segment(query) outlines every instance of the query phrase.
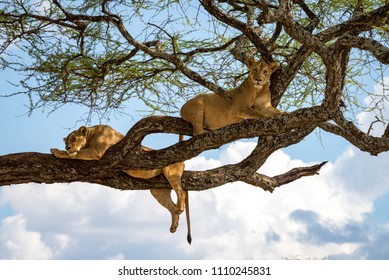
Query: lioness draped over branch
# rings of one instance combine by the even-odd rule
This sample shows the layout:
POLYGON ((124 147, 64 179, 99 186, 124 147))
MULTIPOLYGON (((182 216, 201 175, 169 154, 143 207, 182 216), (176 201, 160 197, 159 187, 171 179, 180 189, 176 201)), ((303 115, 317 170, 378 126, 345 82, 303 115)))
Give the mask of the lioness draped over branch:
POLYGON ((228 100, 214 93, 201 94, 191 99, 184 104, 181 109, 181 117, 193 125, 193 135, 195 136, 206 132, 206 130, 214 130, 231 124, 240 122, 247 118, 259 118, 270 117, 279 114, 284 114, 282 112, 271 105, 271 93, 269 87, 269 82, 271 74, 279 67, 279 63, 273 62, 268 64, 262 60, 256 62, 254 58, 250 57, 246 62, 249 68, 249 75, 240 86, 229 91, 229 95, 232 96, 232 100, 228 100))
MULTIPOLYGON (((51 153, 58 158, 86 160, 98 160, 103 156, 107 149, 122 140, 124 136, 109 126, 105 125, 95 125, 97 126, 87 127, 83 126, 72 132, 64 139, 66 151, 62 151, 55 148, 51 148, 51 153)), ((188 197, 187 192, 182 189, 181 182, 181 178, 184 171, 184 162, 179 162, 160 169, 148 170, 122 170, 133 177, 147 179, 163 174, 167 179, 177 195, 177 205, 172 201, 171 194, 171 189, 160 189, 162 190, 150 189, 151 193, 156 200, 171 213, 172 221, 170 230, 173 234, 178 226, 179 220, 179 216, 184 210, 185 205, 188 230, 188 234, 187 239, 190 245, 192 239, 191 238, 189 212, 188 197)), ((146 151, 150 151, 152 149, 145 147, 141 147, 146 151)))

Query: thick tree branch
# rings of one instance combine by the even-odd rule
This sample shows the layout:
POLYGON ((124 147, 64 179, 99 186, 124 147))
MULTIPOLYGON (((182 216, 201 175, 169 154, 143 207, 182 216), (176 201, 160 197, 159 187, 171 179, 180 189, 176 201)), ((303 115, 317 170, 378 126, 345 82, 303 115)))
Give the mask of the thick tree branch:
MULTIPOLYGON (((349 20, 329 28, 315 35, 316 39, 313 38, 308 31, 304 31, 301 27, 298 27, 287 14, 287 11, 283 12, 285 15, 286 24, 294 25, 288 28, 292 35, 295 34, 298 40, 304 45, 293 55, 285 69, 278 71, 272 75, 272 81, 271 88, 273 95, 273 105, 277 105, 286 89, 295 76, 302 65, 315 49, 319 49, 320 52, 321 45, 342 36, 353 37, 352 35, 347 35, 347 33, 353 34, 357 34, 361 32, 371 30, 375 26, 381 26, 383 22, 388 21, 389 5, 387 5, 355 17, 349 20), (294 33, 294 32, 300 31, 301 35, 294 33), (293 28, 297 27, 297 31, 293 28)), ((369 41, 365 41, 363 46, 367 45, 369 49, 381 62, 386 61, 387 50, 375 44, 370 48, 371 45, 369 41)), ((349 47, 355 47, 360 48, 357 42, 356 42, 351 45, 347 43, 349 47)), ((312 16, 312 24, 317 23, 312 16)), ((330 61, 328 65, 333 64, 330 61)))
MULTIPOLYGON (((108 165, 105 160, 93 161, 87 161, 67 159, 59 159, 47 154, 33 153, 23 153, 0 156, 0 186, 34 182, 39 183, 68 183, 76 181, 94 183, 124 190, 145 190, 153 188, 171 188, 164 177, 160 176, 147 180, 133 178, 124 173, 121 168, 108 165)), ((304 135, 310 134, 311 128, 291 132, 277 137, 265 137, 259 140, 259 145, 248 158, 239 163, 225 166, 206 171, 185 171, 181 183, 186 190, 199 191, 214 188, 230 182, 240 181, 248 183, 268 191, 272 191, 276 188, 305 176, 311 176, 318 172, 321 166, 316 166, 308 168, 298 168, 272 178, 255 172, 255 168, 262 165, 268 156, 279 147, 287 145, 288 139, 293 139, 292 143, 301 141, 304 135), (250 168, 247 166, 250 162, 254 165, 250 168), (258 163, 254 162, 256 157, 258 163)), ((105 155, 104 158, 112 159, 111 155, 105 155)))
POLYGON ((265 162, 270 155, 277 150, 298 143, 302 140, 313 131, 316 127, 316 125, 307 125, 279 135, 259 137, 257 146, 255 148, 247 158, 240 162, 238 170, 245 175, 249 176, 257 171, 265 162))
POLYGON ((376 26, 381 26, 388 23, 389 8, 389 4, 388 4, 369 12, 363 13, 337 25, 331 27, 321 32, 316 35, 318 39, 324 42, 327 42, 335 38, 341 37, 343 35, 350 32, 356 34, 366 31, 370 30, 376 26))
POLYGON ((240 180, 249 184, 263 188, 263 189, 271 192, 278 187, 296 180, 302 177, 307 176, 316 175, 321 168, 326 162, 314 166, 297 168, 291 170, 283 174, 275 176, 271 178, 265 175, 259 174, 255 171, 262 166, 270 155, 275 151, 281 148, 286 147, 298 143, 313 131, 317 126, 313 125, 293 130, 293 131, 275 136, 260 137, 258 141, 258 145, 248 157, 238 164, 235 173, 244 174, 240 180))
POLYGON ((363 132, 354 125, 351 121, 347 121, 343 116, 339 114, 335 120, 335 124, 327 122, 320 124, 319 127, 326 131, 340 136, 347 140, 355 146, 361 150, 369 153, 372 155, 377 155, 382 152, 389 151, 389 138, 385 137, 385 133, 382 137, 374 137, 367 134, 363 132))
POLYGON ((323 102, 323 106, 334 116, 340 113, 340 106, 339 106, 345 83, 348 62, 351 48, 347 47, 336 47, 332 46, 328 59, 326 63, 326 82, 325 97, 323 102))
POLYGON ((375 40, 370 38, 364 38, 347 34, 346 34, 340 38, 338 42, 340 45, 345 46, 357 48, 362 50, 366 50, 372 53, 377 59, 379 61, 384 64, 389 64, 389 48, 386 47, 375 40))

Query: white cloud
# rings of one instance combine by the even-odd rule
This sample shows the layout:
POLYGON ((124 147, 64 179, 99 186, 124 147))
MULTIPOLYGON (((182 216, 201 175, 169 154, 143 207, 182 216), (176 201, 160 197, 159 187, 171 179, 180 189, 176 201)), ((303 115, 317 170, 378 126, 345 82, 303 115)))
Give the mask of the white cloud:
MULTIPOLYGON (((185 219, 182 215, 179 231, 174 234, 169 234, 170 215, 156 203, 148 192, 120 191, 104 187, 79 183, 67 185, 32 185, 2 188, 0 204, 9 204, 18 215, 9 217, 3 220, 1 236, 26 236, 35 241, 21 251, 26 239, 13 239, 1 257, 6 258, 102 258, 110 259, 135 258, 152 258, 261 259, 296 257, 307 258, 323 258, 331 256, 346 256, 357 258, 356 253, 366 254, 368 241, 374 238, 381 240, 366 228, 367 221, 374 211, 374 199, 389 192, 387 173, 388 153, 375 157, 370 157, 350 147, 338 160, 323 167, 319 176, 307 177, 281 187, 272 194, 240 182, 226 185, 212 190, 190 193, 193 242, 192 246, 188 246, 185 241, 186 230, 185 219), (17 226, 9 227, 9 219, 17 219, 17 226)), ((185 164, 188 169, 209 169, 220 165, 239 161, 255 147, 254 142, 237 142, 225 148, 219 159, 194 158, 185 164)), ((282 151, 276 151, 259 171, 269 175, 282 173, 294 167, 312 164, 293 159, 282 151)))
POLYGON ((8 217, 3 220, 0 227, 0 258, 5 259, 49 259, 53 257, 53 250, 41 240, 41 234, 38 232, 30 231, 26 229, 26 220, 22 214, 8 217))
MULTIPOLYGON (((271 194, 242 183, 234 183, 211 191, 214 196, 215 212, 207 217, 215 215, 217 219, 207 226, 212 235, 208 236, 203 232, 199 233, 203 247, 210 248, 205 254, 205 258, 278 258, 295 256, 321 258, 339 255, 349 255, 368 241, 367 220, 374 210, 374 200, 389 191, 387 172, 388 153, 373 158, 350 147, 335 163, 328 163, 322 170, 319 176, 307 177, 280 188, 271 194), (360 178, 354 174, 363 174, 364 178, 360 178)), ((277 174, 282 173, 294 167, 308 165, 298 160, 294 160, 282 151, 277 151, 269 159, 260 172, 277 174)), ((236 152, 242 150, 242 145, 253 148, 253 143, 239 144, 229 146, 223 156, 226 160, 223 164, 237 160, 236 152), (232 156, 228 157, 229 150, 232 156)), ((208 165, 202 158, 200 169, 208 165)), ((200 224, 196 224, 193 228, 198 229, 204 222, 203 218, 200 224)), ((197 207, 208 207, 195 202, 197 207)))

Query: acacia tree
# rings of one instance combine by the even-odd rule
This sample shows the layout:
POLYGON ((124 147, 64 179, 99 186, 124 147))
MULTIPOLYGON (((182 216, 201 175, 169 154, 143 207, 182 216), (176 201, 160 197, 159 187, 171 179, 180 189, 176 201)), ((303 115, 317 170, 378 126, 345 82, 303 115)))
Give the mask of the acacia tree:
MULTIPOLYGON (((389 5, 383 0, 365 0, 337 1, 285 0, 272 1, 256 0, 222 1, 202 0, 198 2, 165 0, 155 1, 33 1, 0 1, 1 67, 24 73, 18 90, 6 96, 21 94, 29 96, 31 111, 41 107, 51 111, 70 103, 82 104, 88 108, 90 115, 106 116, 113 110, 125 110, 125 106, 134 99, 142 99, 153 113, 173 114, 184 100, 204 91, 212 91, 229 100, 226 90, 236 86, 246 77, 247 71, 244 61, 249 56, 260 57, 267 62, 277 61, 282 65, 271 77, 272 104, 290 113, 272 118, 247 120, 190 139, 160 150, 146 152, 141 149, 141 142, 147 134, 157 133, 192 134, 192 126, 178 117, 154 116, 142 119, 131 128, 123 140, 109 150, 100 161, 89 161, 58 159, 51 155, 31 152, 0 156, 0 185, 7 185, 34 182, 43 183, 73 182, 78 181, 95 183, 119 189, 136 190, 155 188, 169 188, 168 182, 162 176, 147 180, 129 178, 122 169, 153 169, 189 159, 205 151, 242 138, 258 137, 258 142, 252 153, 240 162, 205 171, 185 171, 182 181, 183 189, 198 191, 217 187, 229 182, 242 181, 269 191, 302 177, 317 174, 324 163, 308 167, 295 168, 283 174, 271 177, 256 172, 271 154, 276 150, 299 142, 315 130, 319 129, 341 136, 360 149, 373 155, 389 150, 389 126, 381 137, 374 137, 358 128, 350 113, 361 104, 356 93, 358 84, 353 78, 367 69, 383 67, 389 63, 388 34, 388 17, 389 5)), ((384 95, 374 97, 374 106, 379 107, 384 101, 384 95)))

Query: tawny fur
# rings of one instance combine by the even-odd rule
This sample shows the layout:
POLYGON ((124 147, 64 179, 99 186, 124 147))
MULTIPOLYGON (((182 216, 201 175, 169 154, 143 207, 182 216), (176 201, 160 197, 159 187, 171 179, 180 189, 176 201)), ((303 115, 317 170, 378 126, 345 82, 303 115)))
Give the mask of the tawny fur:
MULTIPOLYGON (((90 127, 81 126, 78 130, 72 132, 64 139, 66 147, 66 151, 62 151, 55 148, 51 148, 51 153, 58 158, 76 159, 83 160, 98 160, 103 156, 107 149, 120 141, 124 136, 109 126, 105 125, 97 125, 90 127)), ((169 182, 172 188, 177 193, 177 204, 174 203, 171 197, 171 189, 150 190, 154 198, 171 213, 172 222, 170 229, 172 233, 176 231, 179 221, 179 216, 184 210, 185 205, 187 202, 187 192, 182 189, 181 182, 181 178, 184 171, 184 162, 179 162, 160 169, 148 170, 122 170, 132 177, 147 179, 163 174, 169 182)), ((190 234, 189 209, 186 204, 188 229, 188 243, 191 239, 190 234)), ((147 151, 152 150, 146 147, 141 147, 147 151)))
POLYGON ((214 93, 205 94, 201 94, 191 99, 184 104, 181 109, 181 117, 192 124, 194 136, 204 133, 208 130, 214 130, 231 124, 240 122, 247 118, 260 118, 271 117, 278 114, 284 114, 282 112, 271 105, 271 93, 269 87, 269 82, 271 74, 279 67, 279 63, 273 62, 268 64, 261 60, 257 62, 252 57, 247 60, 247 64, 249 68, 249 75, 239 87, 232 89, 229 93, 233 100, 228 100, 214 93))

